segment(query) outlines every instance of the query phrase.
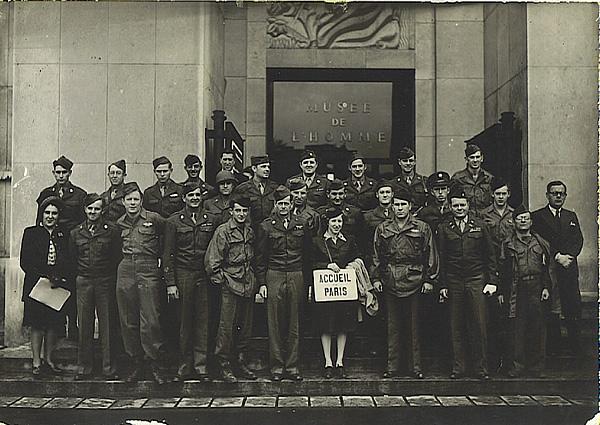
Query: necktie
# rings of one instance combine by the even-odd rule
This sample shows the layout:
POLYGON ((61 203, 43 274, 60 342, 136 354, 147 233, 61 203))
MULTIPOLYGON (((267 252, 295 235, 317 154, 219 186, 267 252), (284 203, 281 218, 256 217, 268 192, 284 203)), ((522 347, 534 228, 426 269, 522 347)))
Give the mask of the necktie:
POLYGON ((357 180, 355 183, 357 191, 359 191, 360 192, 362 185, 360 180, 357 180))
POLYGON ((61 187, 60 186, 58 193, 59 193, 59 197, 62 198, 63 198, 64 192, 63 188, 61 187))
POLYGON ((161 185, 160 188, 161 197, 164 197, 165 196, 166 188, 164 185, 161 185))
POLYGON ((390 210, 386 209, 384 211, 384 216, 387 218, 389 215, 389 211, 390 210))
POLYGON ((56 249, 54 244, 52 240, 50 240, 47 260, 47 264, 53 267, 56 263, 56 249))
POLYGON ((95 225, 93 224, 92 223, 89 227, 89 232, 93 235, 95 231, 95 225))
POLYGON ((191 216, 191 218, 194 224, 196 224, 196 213, 192 213, 191 216))
POLYGON ((117 193, 117 189, 113 189, 111 192, 111 199, 115 199, 117 193))
POLYGON ((259 183, 259 190, 261 194, 264 194, 264 185, 261 183, 259 183))
POLYGON ((459 224, 460 229, 461 233, 464 233, 465 227, 465 223, 462 219, 459 224))
POLYGON ((283 223, 285 229, 288 229, 289 224, 289 220, 286 218, 283 223))
POLYGON ((560 214, 560 210, 557 210, 554 218, 555 218, 556 227, 559 233, 560 233, 561 229, 560 214))

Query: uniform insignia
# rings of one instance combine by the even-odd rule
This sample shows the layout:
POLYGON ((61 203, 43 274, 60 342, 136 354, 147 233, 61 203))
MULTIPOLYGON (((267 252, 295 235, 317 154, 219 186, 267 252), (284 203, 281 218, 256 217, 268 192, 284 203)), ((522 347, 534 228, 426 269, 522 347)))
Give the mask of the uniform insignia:
POLYGON ((414 228, 409 230, 412 232, 419 232, 419 229, 414 228))
POLYGON ((72 194, 73 190, 72 187, 71 189, 70 187, 69 192, 71 192, 72 194))
POLYGON ((207 217, 206 213, 205 215, 204 213, 203 218, 206 219, 207 217))
POLYGON ((474 227, 470 229, 469 232, 477 232, 482 230, 481 227, 474 227))
POLYGON ((142 224, 144 227, 148 227, 147 228, 152 226, 153 225, 152 222, 145 222, 142 224))
POLYGON ((303 226, 301 225, 297 225, 293 228, 296 230, 302 230, 303 228, 303 226))
POLYGON ((275 220, 272 220, 272 223, 273 225, 277 223, 276 222, 275 220))
POLYGON ((174 198, 180 196, 176 193, 173 193, 169 195, 170 197, 174 198))
POLYGON ((318 178, 316 181, 317 184, 320 184, 320 180, 318 178))
POLYGON ((108 227, 108 225, 106 224, 104 224, 104 229, 107 229, 108 227))
POLYGON ((182 213, 180 216, 180 219, 184 219, 184 215, 182 213))
POLYGON ((372 187, 373 183, 372 180, 371 182, 370 180, 369 183, 372 187))
POLYGON ((571 221, 570 224, 570 226, 574 226, 575 228, 576 224, 575 223, 571 221))

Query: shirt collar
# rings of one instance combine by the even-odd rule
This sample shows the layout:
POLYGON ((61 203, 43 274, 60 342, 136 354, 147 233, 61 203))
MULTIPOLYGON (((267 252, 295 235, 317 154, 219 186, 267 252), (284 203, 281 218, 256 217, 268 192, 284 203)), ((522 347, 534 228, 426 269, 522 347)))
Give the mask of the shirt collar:
POLYGON ((560 212, 562 208, 558 209, 551 207, 553 206, 548 205, 549 208, 552 214, 552 215, 556 217, 556 214, 560 212))
MULTIPOLYGON (((330 233, 328 229, 327 229, 324 234, 324 239, 326 240, 330 239, 334 239, 334 236, 330 233)), ((340 232, 337 236, 336 239, 339 239, 345 242, 347 241, 344 235, 340 232)))

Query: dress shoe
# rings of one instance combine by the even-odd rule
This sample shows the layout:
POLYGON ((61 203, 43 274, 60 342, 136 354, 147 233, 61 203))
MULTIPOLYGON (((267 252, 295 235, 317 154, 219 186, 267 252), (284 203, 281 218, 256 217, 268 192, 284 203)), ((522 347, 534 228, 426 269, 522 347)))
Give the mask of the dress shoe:
POLYGON ((189 379, 190 377, 190 375, 182 375, 178 373, 173 378, 173 382, 183 382, 189 379))
POLYGON ((392 377, 397 376, 397 372, 388 370, 383 373, 382 377, 385 379, 394 378, 392 377))
POLYGON ((324 369, 324 377, 327 379, 331 379, 333 376, 333 367, 331 366, 326 366, 324 369))
POLYGON ((32 369, 32 374, 34 377, 38 377, 42 375, 42 369, 41 365, 39 366, 33 366, 32 369))
POLYGON ((220 374, 220 379, 228 383, 233 383, 237 382, 237 379, 230 368, 222 368, 220 374))
POLYGON ((143 369, 140 367, 135 367, 134 369, 130 371, 128 375, 126 376, 125 381, 129 383, 132 383, 140 381, 143 377, 144 373, 143 369))
POLYGON ((419 379, 424 379, 424 376, 422 372, 421 371, 417 371, 413 373, 414 378, 419 379))
POLYGON ((153 368, 151 373, 154 380, 158 385, 164 385, 167 381, 167 380, 162 372, 159 368, 153 368))
POLYGON ((483 381, 489 381, 490 379, 490 377, 488 373, 486 372, 480 372, 479 374, 478 372, 477 378, 483 381))
POLYGON ((451 378, 449 379, 459 379, 463 377, 463 374, 458 372, 452 372, 449 377, 451 378))
POLYGON ((237 376, 240 378, 251 380, 256 380, 257 378, 255 374, 250 370, 246 364, 240 363, 237 369, 237 376))
POLYGON ((344 366, 342 365, 338 366, 336 366, 335 369, 336 376, 341 379, 345 379, 347 377, 345 373, 344 366))
POLYGON ((303 379, 302 375, 296 372, 287 372, 284 377, 293 381, 302 381, 303 379))
POLYGON ((281 381, 283 377, 281 373, 272 373, 271 377, 271 381, 277 382, 281 381))

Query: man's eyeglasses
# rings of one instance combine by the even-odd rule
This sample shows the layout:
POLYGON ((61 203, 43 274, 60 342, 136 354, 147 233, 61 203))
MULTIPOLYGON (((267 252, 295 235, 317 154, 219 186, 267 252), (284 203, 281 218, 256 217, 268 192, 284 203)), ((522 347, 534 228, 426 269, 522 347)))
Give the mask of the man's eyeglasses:
POLYGON ((551 195, 557 197, 561 196, 565 196, 567 195, 566 192, 558 192, 554 191, 552 192, 547 192, 551 195))

